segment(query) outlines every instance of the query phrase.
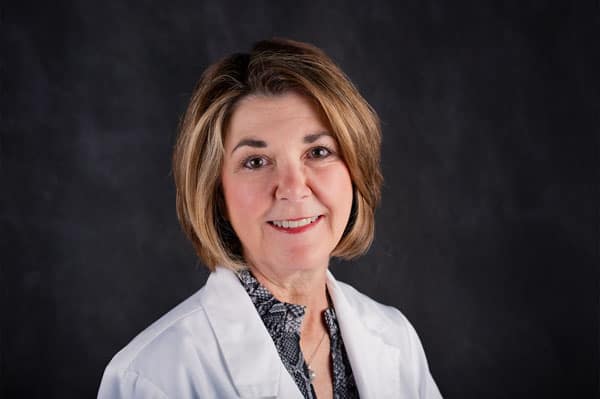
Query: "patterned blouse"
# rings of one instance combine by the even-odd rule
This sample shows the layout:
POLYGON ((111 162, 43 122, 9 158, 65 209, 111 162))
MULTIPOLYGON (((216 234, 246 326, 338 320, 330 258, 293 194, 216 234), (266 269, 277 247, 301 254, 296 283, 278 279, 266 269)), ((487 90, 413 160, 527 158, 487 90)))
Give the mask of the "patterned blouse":
MULTIPOLYGON (((304 306, 281 302, 274 297, 248 270, 243 270, 238 275, 242 284, 249 295, 261 318, 274 342, 280 357, 286 368, 295 381, 305 399, 315 399, 316 395, 310 380, 308 367, 304 359, 300 346, 300 332, 305 310, 304 306)), ((337 399, 358 398, 359 396, 346 351, 343 343, 334 309, 330 307, 324 311, 323 316, 329 333, 333 378, 333 397, 337 399)))

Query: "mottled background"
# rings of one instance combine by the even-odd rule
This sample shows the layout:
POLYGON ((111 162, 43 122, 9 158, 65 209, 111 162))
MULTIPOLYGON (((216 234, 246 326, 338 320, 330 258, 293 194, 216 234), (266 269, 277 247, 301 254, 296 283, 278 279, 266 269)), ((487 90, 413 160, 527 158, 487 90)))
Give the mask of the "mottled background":
POLYGON ((383 168, 386 181, 377 220, 376 241, 367 255, 353 263, 333 263, 334 274, 378 300, 400 308, 419 331, 436 381, 447 398, 597 398, 599 369, 599 290, 600 10, 599 1, 339 1, 304 2, 288 1, 172 1, 168 2, 94 1, 9 2, 2 5, 2 116, 0 144, 1 196, 1 398, 94 397, 105 365, 134 335, 201 286, 207 275, 181 233, 176 219, 170 161, 177 126, 198 76, 208 64, 231 52, 248 50, 254 41, 273 36, 289 37, 318 44, 338 62, 381 116, 384 131, 383 168))

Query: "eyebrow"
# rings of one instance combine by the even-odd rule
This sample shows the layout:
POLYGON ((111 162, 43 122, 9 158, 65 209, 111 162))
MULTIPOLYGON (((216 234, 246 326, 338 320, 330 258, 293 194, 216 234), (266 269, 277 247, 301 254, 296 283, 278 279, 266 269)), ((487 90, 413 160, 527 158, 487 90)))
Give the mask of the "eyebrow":
POLYGON ((247 146, 255 148, 264 148, 268 147, 266 142, 262 140, 250 139, 242 139, 233 149, 231 152, 232 153, 239 148, 243 146, 247 146))
MULTIPOLYGON (((245 146, 256 148, 265 148, 269 145, 263 140, 251 139, 245 138, 247 139, 243 139, 232 149, 231 154, 239 148, 245 146)), ((307 135, 303 137, 303 142, 307 144, 313 143, 323 136, 334 137, 330 133, 326 132, 321 132, 307 135)))
POLYGON ((313 143, 323 136, 325 136, 334 137, 328 132, 321 132, 319 133, 311 134, 306 136, 303 138, 303 142, 308 144, 313 143))

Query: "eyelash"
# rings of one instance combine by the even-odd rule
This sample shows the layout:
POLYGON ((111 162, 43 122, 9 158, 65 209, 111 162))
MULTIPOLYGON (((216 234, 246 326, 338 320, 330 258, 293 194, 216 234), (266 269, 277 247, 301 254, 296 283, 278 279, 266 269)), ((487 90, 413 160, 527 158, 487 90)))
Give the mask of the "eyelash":
MULTIPOLYGON (((316 159, 314 160, 324 159, 336 153, 328 147, 324 145, 321 145, 310 148, 306 153, 309 159, 316 159), (324 154, 326 155, 313 157, 314 156, 309 155, 316 150, 324 150, 328 153, 324 154)), ((251 170, 256 170, 262 168, 264 164, 260 166, 250 166, 250 162, 257 160, 262 160, 266 162, 267 158, 263 156, 252 155, 242 160, 242 167, 251 170)))

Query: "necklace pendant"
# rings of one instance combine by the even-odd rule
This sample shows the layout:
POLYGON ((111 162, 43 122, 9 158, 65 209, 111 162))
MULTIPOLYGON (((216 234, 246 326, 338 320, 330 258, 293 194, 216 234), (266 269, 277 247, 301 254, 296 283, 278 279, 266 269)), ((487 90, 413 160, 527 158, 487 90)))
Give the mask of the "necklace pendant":
POLYGON ((313 369, 309 367, 308 369, 309 373, 309 381, 312 383, 316 376, 316 374, 313 369))

